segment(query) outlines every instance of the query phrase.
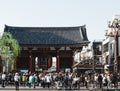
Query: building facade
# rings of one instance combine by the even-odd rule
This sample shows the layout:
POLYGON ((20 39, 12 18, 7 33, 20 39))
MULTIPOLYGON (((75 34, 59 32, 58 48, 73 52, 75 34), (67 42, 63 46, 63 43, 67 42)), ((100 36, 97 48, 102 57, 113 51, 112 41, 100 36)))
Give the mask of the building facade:
POLYGON ((72 71, 72 67, 74 64, 74 53, 76 50, 80 50, 81 51, 83 46, 87 46, 89 43, 87 36, 86 28, 85 26, 69 27, 18 27, 5 25, 4 33, 5 32, 10 32, 13 36, 13 38, 17 40, 19 43, 21 50, 20 54, 17 58, 16 56, 15 65, 15 69, 18 70, 26 70, 33 71, 48 70, 51 66, 52 68, 53 57, 57 58, 56 59, 56 70, 57 72, 61 71, 65 71, 68 70, 72 71))
POLYGON ((78 61, 73 67, 74 71, 80 72, 83 73, 100 72, 103 72, 104 68, 102 57, 102 41, 94 41, 93 43, 92 41, 92 44, 91 48, 86 47, 85 49, 81 51, 79 59, 79 63, 78 61))
POLYGON ((92 45, 93 59, 93 70, 97 71, 98 72, 103 72, 104 66, 103 61, 102 58, 103 60, 102 53, 102 49, 103 51, 102 45, 102 41, 94 41, 92 45))

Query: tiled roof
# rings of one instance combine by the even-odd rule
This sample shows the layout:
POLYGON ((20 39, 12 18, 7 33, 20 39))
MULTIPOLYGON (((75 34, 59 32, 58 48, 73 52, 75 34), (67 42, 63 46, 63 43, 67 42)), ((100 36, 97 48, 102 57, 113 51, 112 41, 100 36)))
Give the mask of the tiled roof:
POLYGON ((71 27, 17 27, 5 25, 4 32, 10 32, 17 41, 18 39, 19 44, 25 44, 30 45, 28 44, 35 45, 71 45, 78 44, 87 43, 89 42, 87 37, 86 30, 85 26, 71 27))

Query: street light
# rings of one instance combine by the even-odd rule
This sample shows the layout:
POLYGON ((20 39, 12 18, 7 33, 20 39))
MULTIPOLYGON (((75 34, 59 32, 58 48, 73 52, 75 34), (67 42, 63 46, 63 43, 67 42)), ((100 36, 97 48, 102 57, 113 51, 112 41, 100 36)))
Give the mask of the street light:
POLYGON ((108 26, 111 30, 112 31, 108 34, 105 35, 107 36, 114 37, 114 72, 117 73, 118 71, 118 62, 117 58, 118 54, 118 47, 117 49, 118 45, 118 38, 120 35, 118 35, 118 31, 120 26, 118 22, 118 19, 114 19, 114 20, 111 25, 111 22, 109 22, 108 26))

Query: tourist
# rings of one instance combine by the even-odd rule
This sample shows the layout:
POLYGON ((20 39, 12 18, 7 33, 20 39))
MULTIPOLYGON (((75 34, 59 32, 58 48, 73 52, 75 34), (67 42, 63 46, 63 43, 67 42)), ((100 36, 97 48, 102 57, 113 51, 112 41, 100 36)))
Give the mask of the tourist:
POLYGON ((19 85, 20 77, 18 73, 15 73, 14 79, 15 83, 15 86, 16 90, 19 90, 19 85))
POLYGON ((6 76, 6 72, 3 72, 2 75, 1 79, 2 77, 2 87, 5 87, 6 76))

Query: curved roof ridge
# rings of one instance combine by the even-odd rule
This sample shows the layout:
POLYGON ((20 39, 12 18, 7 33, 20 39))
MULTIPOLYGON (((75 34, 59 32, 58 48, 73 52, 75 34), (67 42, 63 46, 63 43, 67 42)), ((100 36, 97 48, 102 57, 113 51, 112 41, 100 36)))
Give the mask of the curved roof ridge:
POLYGON ((16 27, 5 25, 4 32, 10 32, 17 41, 21 44, 31 44, 29 45, 33 44, 46 45, 63 45, 70 44, 68 45, 75 44, 73 45, 79 44, 81 45, 82 43, 85 44, 89 42, 87 36, 86 28, 84 24, 84 26, 70 27, 16 27))
POLYGON ((40 28, 73 28, 86 27, 86 25, 85 24, 80 26, 77 25, 73 26, 50 26, 52 27, 48 26, 42 26, 38 27, 34 26, 33 27, 25 26, 24 27, 20 26, 13 26, 5 24, 5 28, 6 27, 19 28, 35 28, 33 29, 37 28, 35 29, 40 28))

